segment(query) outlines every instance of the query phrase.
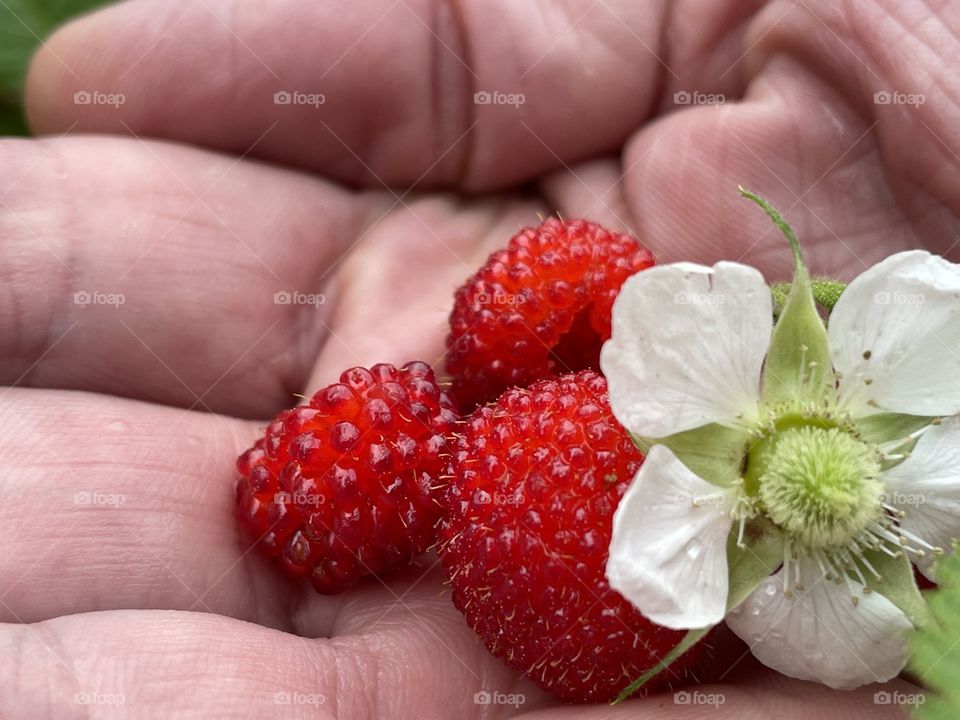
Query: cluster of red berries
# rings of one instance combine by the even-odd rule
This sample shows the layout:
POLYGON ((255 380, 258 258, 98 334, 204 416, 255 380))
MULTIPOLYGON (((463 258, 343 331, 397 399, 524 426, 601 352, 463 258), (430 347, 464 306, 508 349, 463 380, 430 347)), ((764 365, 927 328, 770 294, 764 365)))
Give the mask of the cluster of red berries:
MULTIPOLYGON (((238 516, 264 553, 275 557, 288 574, 309 580, 320 593, 338 593, 368 575, 380 575, 403 566, 431 546, 437 548, 457 606, 493 654, 567 701, 607 701, 661 660, 683 635, 652 624, 606 583, 605 568, 614 510, 644 458, 609 410, 605 380, 597 371, 600 346, 609 337, 611 306, 625 278, 653 264, 652 256, 632 236, 612 233, 591 222, 549 219, 536 229, 523 229, 456 292, 447 345, 451 393, 444 391, 426 363, 347 369, 338 382, 317 392, 306 405, 282 412, 239 461, 238 516)), ((668 681, 692 657, 689 653, 659 678, 668 681)))

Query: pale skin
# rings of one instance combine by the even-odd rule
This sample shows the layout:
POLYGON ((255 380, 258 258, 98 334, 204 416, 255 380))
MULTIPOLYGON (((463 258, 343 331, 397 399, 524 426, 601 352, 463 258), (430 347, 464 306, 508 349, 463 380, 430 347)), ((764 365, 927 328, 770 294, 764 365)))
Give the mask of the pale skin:
MULTIPOLYGON (((30 122, 40 139, 3 141, 0 189, 0 380, 0 454, 5 463, 0 521, 0 716, 14 718, 139 717, 537 718, 699 718, 704 707, 676 705, 670 693, 611 707, 565 707, 490 656, 454 609, 432 555, 410 572, 327 599, 286 581, 250 548, 233 520, 234 457, 252 441, 267 418, 356 364, 421 359, 440 365, 452 290, 516 229, 554 211, 633 231, 661 262, 737 260, 760 267, 772 281, 788 277, 791 255, 764 215, 735 192, 742 183, 781 207, 804 244, 812 271, 848 279, 891 252, 923 246, 958 261, 960 149, 958 58, 959 3, 689 0, 640 3, 401 2, 333 3, 135 0, 74 22, 56 34, 34 60, 26 89, 30 122), (322 106, 276 106, 272 94, 283 89, 326 95, 322 106), (473 704, 480 689, 526 695, 522 708, 473 704), (273 295, 282 290, 324 294, 322 306, 274 304, 273 295), (477 89, 525 95, 520 106, 473 104, 477 89), (675 92, 723 93, 725 105, 676 105, 675 92), (123 94, 121 105, 75 104, 77 91, 123 94), (124 295, 124 304, 76 304, 77 291, 124 295), (924 94, 923 104, 876 104, 881 91, 924 94), (277 693, 305 693, 296 703, 276 705, 277 693), (76 693, 94 694, 95 704, 77 704, 76 693)), ((893 718, 900 709, 872 702, 879 685, 843 693, 781 677, 756 665, 742 645, 724 636, 715 655, 696 669, 699 692, 723 694, 717 718, 893 718)), ((905 679, 885 689, 916 692, 905 679)))

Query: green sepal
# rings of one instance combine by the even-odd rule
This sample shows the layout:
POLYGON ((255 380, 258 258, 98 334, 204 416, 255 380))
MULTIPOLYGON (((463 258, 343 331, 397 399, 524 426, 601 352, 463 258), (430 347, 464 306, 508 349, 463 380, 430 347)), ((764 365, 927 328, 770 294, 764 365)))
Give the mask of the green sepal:
POLYGON ((669 448, 686 467, 705 481, 720 487, 728 487, 738 481, 741 476, 750 436, 746 430, 715 424, 700 427, 662 438, 655 439, 633 436, 634 443, 646 455, 654 445, 663 445, 669 448))
POLYGON ((875 414, 855 419, 856 429, 863 441, 872 444, 887 444, 901 439, 905 445, 910 441, 908 436, 935 421, 935 417, 916 416, 893 413, 876 413, 875 414))
POLYGON ((867 577, 867 588, 883 596, 899 608, 916 628, 926 627, 931 620, 930 611, 924 598, 917 586, 912 564, 905 552, 896 558, 878 550, 864 552, 867 562, 881 575, 880 580, 871 575, 867 577))
POLYGON ((736 521, 727 543, 727 553, 729 584, 727 607, 727 613, 743 602, 765 579, 776 571, 782 564, 784 552, 784 539, 782 534, 768 521, 760 517, 749 520, 746 526, 743 540, 745 547, 741 548, 737 544, 737 535, 738 529, 736 521))
POLYGON ((659 674, 702 639, 714 626, 705 628, 691 629, 686 634, 659 663, 631 683, 623 690, 609 703, 614 706, 626 699, 642 687, 650 680, 659 674))
POLYGON ((781 314, 775 326, 763 373, 763 400, 767 406, 775 406, 787 401, 793 405, 812 402, 819 403, 825 395, 827 389, 833 387, 835 379, 831 365, 826 329, 818 311, 813 295, 811 281, 796 237, 792 229, 769 203, 755 194, 740 187, 741 195, 753 201, 763 209, 788 240, 794 257, 794 277, 781 314))

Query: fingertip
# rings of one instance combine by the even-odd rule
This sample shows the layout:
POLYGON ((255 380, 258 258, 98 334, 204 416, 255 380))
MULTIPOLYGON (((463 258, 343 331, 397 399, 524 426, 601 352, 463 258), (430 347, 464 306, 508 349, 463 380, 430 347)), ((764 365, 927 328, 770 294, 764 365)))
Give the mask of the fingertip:
POLYGON ((29 64, 24 91, 24 107, 28 126, 35 135, 64 132, 70 124, 69 116, 61 100, 68 93, 70 76, 66 69, 66 64, 62 57, 75 46, 77 33, 74 25, 84 24, 85 18, 62 27, 42 43, 33 56, 29 64))
MULTIPOLYGON (((97 53, 84 52, 84 48, 92 48, 91 36, 100 23, 99 19, 100 11, 76 19, 57 29, 54 33, 44 40, 31 59, 24 85, 24 109, 28 125, 35 135, 42 135, 66 132, 83 119, 77 111, 85 98, 79 85, 81 77, 88 76, 91 66, 96 63, 97 53)), ((90 102, 85 104, 97 110, 90 102)))

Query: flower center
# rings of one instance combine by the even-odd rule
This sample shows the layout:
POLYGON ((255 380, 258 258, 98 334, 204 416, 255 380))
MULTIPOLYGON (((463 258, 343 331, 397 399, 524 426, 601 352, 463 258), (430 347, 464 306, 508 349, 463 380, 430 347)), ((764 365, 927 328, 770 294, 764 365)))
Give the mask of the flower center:
POLYGON ((881 498, 883 487, 878 478, 881 468, 879 457, 875 449, 840 429, 809 425, 784 430, 768 436, 750 456, 758 463, 753 469, 756 473, 758 495, 768 517, 795 541, 811 550, 838 548, 851 542, 877 521, 883 512, 881 498))

